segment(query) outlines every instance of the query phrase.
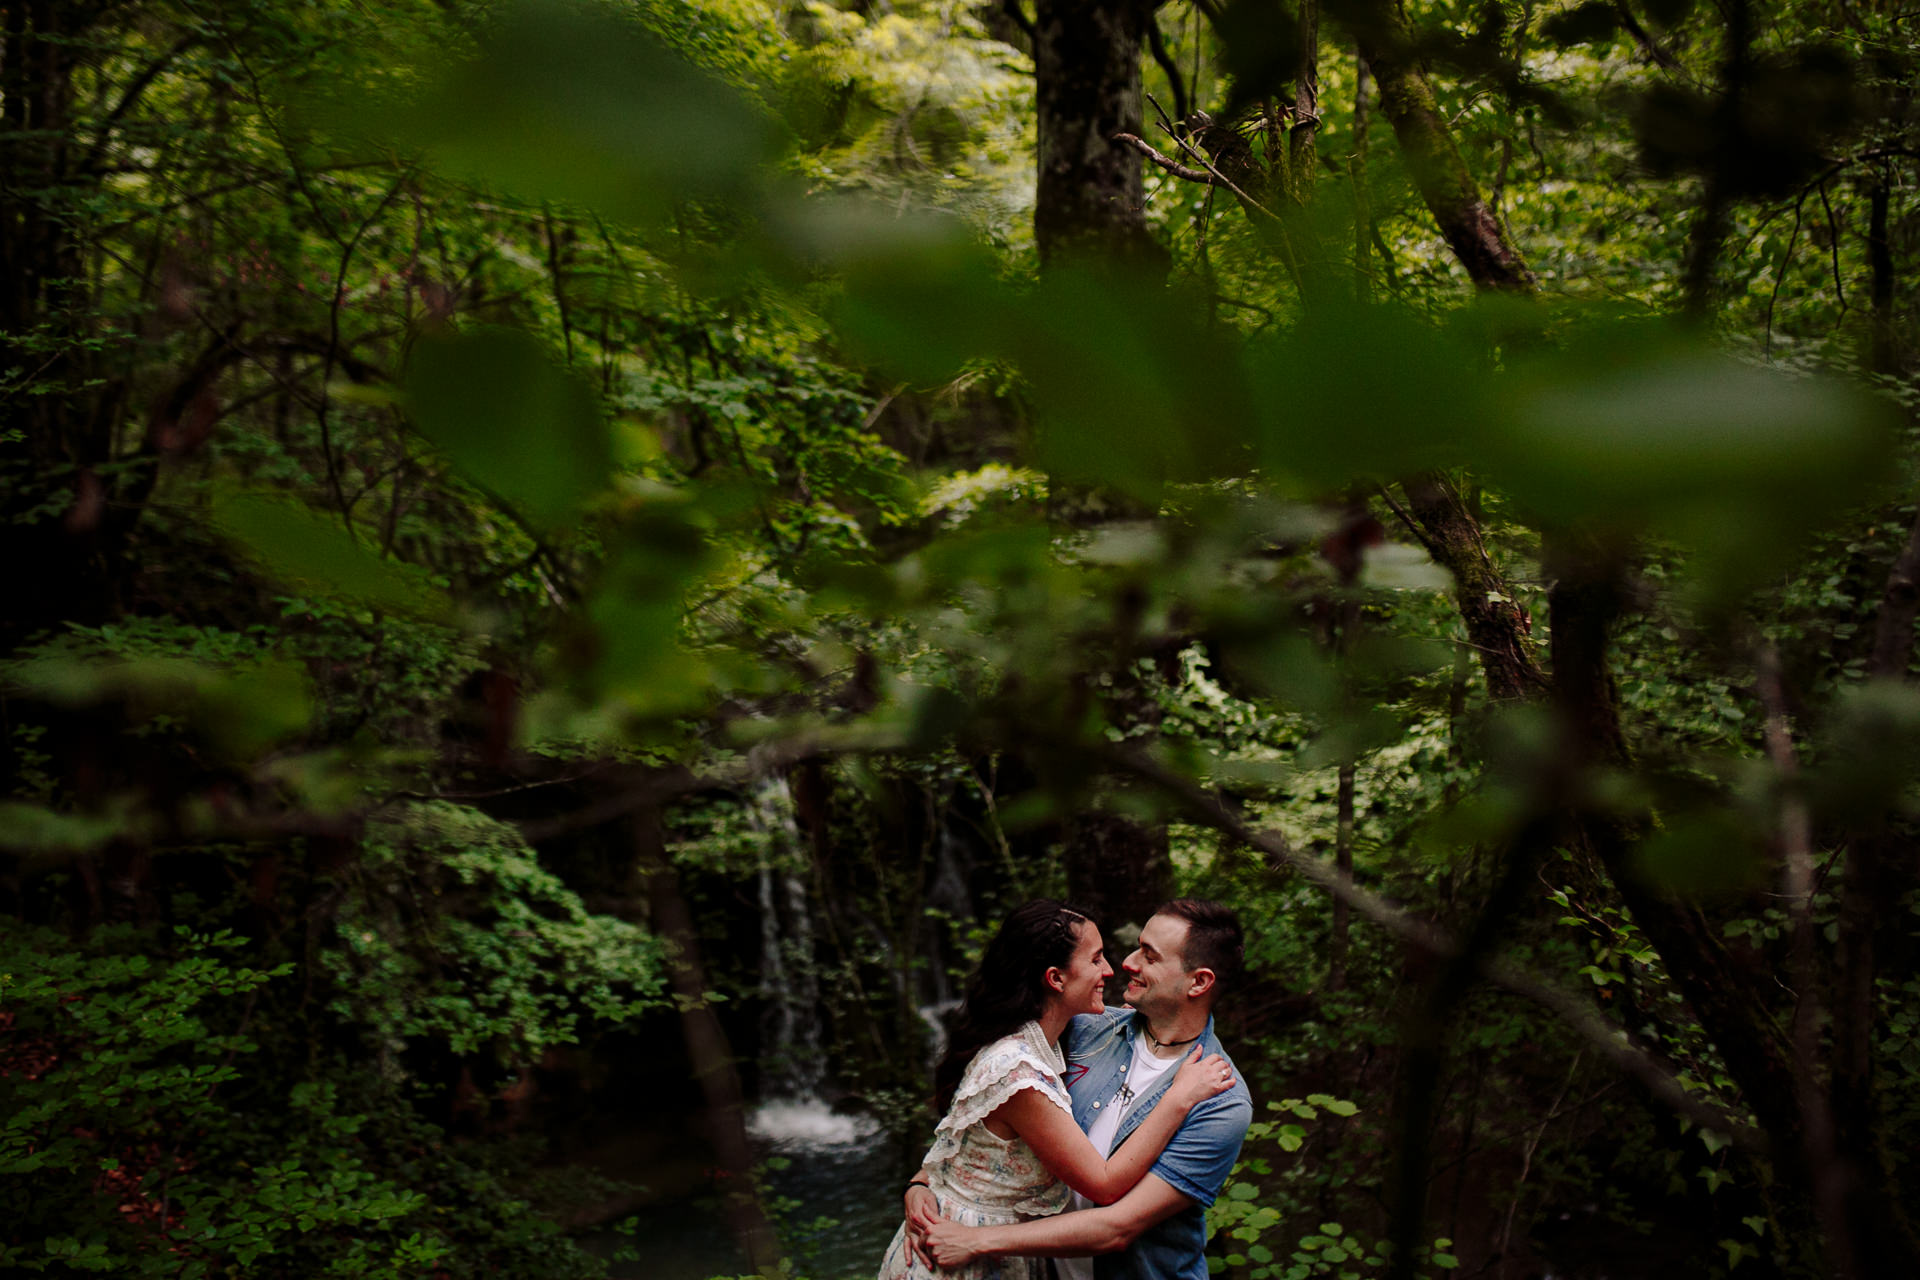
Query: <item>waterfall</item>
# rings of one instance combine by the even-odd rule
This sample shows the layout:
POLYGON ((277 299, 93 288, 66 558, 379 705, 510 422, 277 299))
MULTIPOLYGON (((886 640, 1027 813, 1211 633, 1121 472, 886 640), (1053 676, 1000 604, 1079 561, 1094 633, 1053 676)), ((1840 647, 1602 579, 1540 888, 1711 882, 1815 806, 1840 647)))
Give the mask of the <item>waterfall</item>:
POLYGON ((776 774, 760 783, 748 797, 747 816, 758 843, 758 901, 761 923, 761 1101, 750 1116, 749 1131, 775 1151, 816 1153, 863 1143, 875 1129, 871 1118, 835 1114, 821 1096, 827 1073, 822 1033, 823 1004, 815 959, 815 932, 804 870, 807 862, 788 781, 776 774))
MULTIPOLYGON (((926 1068, 930 1074, 946 1052, 949 1039, 948 1019, 961 1002, 949 978, 944 947, 938 938, 929 939, 928 963, 921 969, 924 999, 915 1005, 915 1013, 928 1029, 926 1068)), ((966 919, 975 913, 967 875, 968 850, 949 825, 943 822, 934 845, 934 866, 927 893, 928 904, 955 919, 966 919)))
POLYGON ((814 939, 811 909, 800 869, 803 856, 790 788, 784 778, 776 775, 758 784, 750 798, 747 816, 759 839, 758 892, 761 916, 762 1096, 768 1100, 817 1101, 826 1073, 820 1031, 820 990, 814 963, 814 939))

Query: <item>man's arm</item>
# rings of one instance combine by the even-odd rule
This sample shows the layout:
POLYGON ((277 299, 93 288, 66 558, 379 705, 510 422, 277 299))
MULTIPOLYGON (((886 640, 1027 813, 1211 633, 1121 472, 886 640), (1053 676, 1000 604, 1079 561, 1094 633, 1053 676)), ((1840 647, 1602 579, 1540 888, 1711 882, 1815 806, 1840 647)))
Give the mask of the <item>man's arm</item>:
POLYGON ((1074 1257, 1114 1252, 1127 1248, 1142 1233, 1194 1203, 1189 1197, 1150 1172, 1128 1194, 1112 1205, 1056 1215, 1007 1226, 964 1227, 942 1220, 924 1231, 924 1248, 944 1270, 978 1259, 1014 1256, 1074 1257))

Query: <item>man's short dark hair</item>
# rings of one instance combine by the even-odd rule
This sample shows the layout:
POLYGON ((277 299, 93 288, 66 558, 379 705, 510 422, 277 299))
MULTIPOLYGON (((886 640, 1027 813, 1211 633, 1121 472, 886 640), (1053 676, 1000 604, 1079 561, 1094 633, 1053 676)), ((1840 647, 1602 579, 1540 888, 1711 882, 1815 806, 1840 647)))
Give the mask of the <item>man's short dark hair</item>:
POLYGON ((1206 967, 1215 973, 1217 990, 1228 990, 1239 981, 1244 964, 1244 934, 1236 913, 1223 903, 1182 897, 1163 904, 1154 912, 1182 919, 1187 925, 1187 939, 1181 952, 1188 971, 1206 967))

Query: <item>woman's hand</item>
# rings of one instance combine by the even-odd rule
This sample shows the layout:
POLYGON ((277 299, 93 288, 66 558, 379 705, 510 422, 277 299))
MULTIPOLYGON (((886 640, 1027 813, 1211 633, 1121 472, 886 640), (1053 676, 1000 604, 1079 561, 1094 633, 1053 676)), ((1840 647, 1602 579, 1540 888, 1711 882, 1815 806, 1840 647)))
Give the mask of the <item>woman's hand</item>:
POLYGON ((925 1232, 933 1225, 944 1222, 938 1212, 936 1198, 925 1185, 916 1183, 908 1188, 905 1199, 906 1219, 905 1249, 909 1263, 919 1259, 931 1268, 934 1264, 924 1245, 925 1232))
POLYGON ((1233 1072, 1222 1055, 1213 1055, 1202 1058, 1200 1049, 1196 1048, 1186 1062, 1182 1064, 1169 1088, 1168 1099, 1177 1105, 1188 1109, 1231 1088, 1234 1082, 1233 1072))
POLYGON ((976 1241, 981 1229, 962 1226, 938 1218, 922 1232, 921 1249, 942 1270, 950 1270, 964 1266, 979 1256, 976 1241))

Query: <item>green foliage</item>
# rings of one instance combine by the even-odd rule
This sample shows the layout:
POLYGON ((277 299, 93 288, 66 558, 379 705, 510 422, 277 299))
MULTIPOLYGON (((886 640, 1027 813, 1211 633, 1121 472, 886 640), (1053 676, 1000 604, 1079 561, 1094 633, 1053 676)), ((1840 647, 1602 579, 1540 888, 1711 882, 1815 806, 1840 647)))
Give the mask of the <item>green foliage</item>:
POLYGON ((326 1274, 398 1278, 451 1253, 441 1232, 426 1227, 427 1196, 372 1173, 352 1138, 365 1119, 339 1113, 331 1084, 293 1084, 277 1097, 247 1067, 258 1050, 256 1012, 266 985, 294 970, 288 963, 263 971, 231 963, 249 944, 225 932, 200 935, 183 926, 161 947, 129 929, 97 931, 82 948, 42 929, 10 929, 0 961, 0 1013, 9 1035, 0 1093, 8 1118, 0 1140, 0 1201, 9 1224, 0 1243, 0 1261, 14 1274, 216 1275, 238 1266, 255 1275, 326 1274))
POLYGON ((587 1021, 611 1027, 639 1016, 659 1000, 664 981, 661 948, 652 936, 629 922, 589 913, 575 894, 540 866, 514 828, 445 801, 410 804, 369 828, 361 856, 347 875, 346 896, 335 915, 336 943, 325 954, 325 964, 337 983, 334 1011, 365 1032, 381 1054, 397 1053, 410 1040, 431 1039, 464 1056, 486 1051, 506 1066, 528 1066, 553 1046, 577 1042, 587 1021))
MULTIPOLYGON (((8 930, 7 1028, 54 1064, 6 1074, 6 1266, 57 1273, 544 1274, 591 1271, 509 1187, 539 1144, 449 1147, 435 1091, 666 1012, 661 942, 587 900, 633 901, 632 840, 570 831, 535 851, 502 816, 564 819, 611 784, 667 797, 666 863, 689 889, 714 991, 749 1012, 764 993, 734 943, 763 876, 804 885, 820 929, 780 953, 819 985, 838 1079, 905 1130, 922 1093, 918 1000, 953 988, 1004 903, 1079 886, 1060 848, 1089 807, 1163 823, 1168 799, 1113 773, 1138 752, 1422 918, 1465 928, 1498 878, 1520 818, 1543 801, 1619 823, 1633 849, 1606 867, 1580 839, 1547 854, 1503 938, 1508 957, 1574 985, 1701 1096, 1745 1109, 1741 1072, 1630 902, 1642 885, 1698 914, 1761 1023, 1790 1021, 1792 915, 1766 898, 1789 804, 1805 799, 1824 876, 1807 909, 1821 949, 1840 945, 1847 841, 1882 817, 1905 840, 1919 717, 1898 680, 1865 683, 1877 610, 1909 527, 1915 391, 1881 348, 1911 352, 1911 38, 1898 14, 1767 11, 1740 59, 1708 6, 1414 6, 1434 107, 1550 296, 1478 299, 1378 115, 1361 135, 1345 5, 1328 5, 1315 130, 1296 111, 1241 117, 1301 54, 1273 25, 1163 7, 1150 80, 1237 129, 1284 218, 1152 169, 1143 199, 1173 279, 1029 259, 1035 68, 1000 13, 916 0, 870 9, 734 0, 488 6, 145 3, 46 9, 10 36, 3 97, 54 122, 8 116, 0 185, 22 202, 0 364, 0 532, 25 585, 6 629, 1 891, 8 930), (1587 745, 1604 770, 1561 770, 1551 718, 1494 706, 1480 603, 1512 610, 1515 654, 1562 677, 1565 608, 1586 556, 1608 571, 1595 684, 1617 694, 1621 741, 1587 745), (1788 672, 1797 775, 1767 756, 1753 658, 1767 644, 1788 672), (1436 476, 1473 531, 1460 563, 1491 575, 1483 602, 1408 504, 1436 476), (792 770, 806 830, 779 834, 736 793, 792 770), (199 936, 88 928, 118 918, 194 920, 199 936), (1709 324, 1660 320, 1691 289, 1709 324), (374 1071, 334 1065, 340 1045, 372 1047, 374 1071), (1737 64, 1752 78, 1723 103, 1713 79, 1737 64)), ((1215 1217, 1246 1280, 1377 1271, 1397 1020, 1428 976, 1386 939, 1199 826, 1168 829, 1182 886, 1235 901, 1253 926, 1244 1059, 1273 1105, 1215 1217)), ((1475 993, 1454 1019, 1437 1141, 1520 1219, 1577 1196, 1623 1231, 1680 1194, 1726 1265, 1796 1264, 1773 1181, 1715 1134, 1654 1119, 1546 1016, 1475 993)), ((1902 957, 1873 988, 1881 1133, 1898 1179, 1913 1132, 1917 988, 1902 957)), ((1893 893, 1879 943, 1904 939, 1909 911, 1893 893)))

